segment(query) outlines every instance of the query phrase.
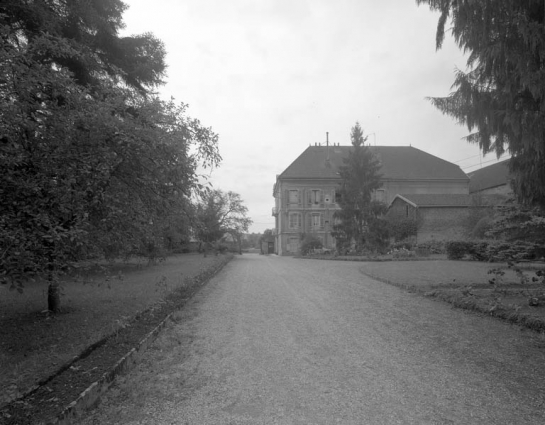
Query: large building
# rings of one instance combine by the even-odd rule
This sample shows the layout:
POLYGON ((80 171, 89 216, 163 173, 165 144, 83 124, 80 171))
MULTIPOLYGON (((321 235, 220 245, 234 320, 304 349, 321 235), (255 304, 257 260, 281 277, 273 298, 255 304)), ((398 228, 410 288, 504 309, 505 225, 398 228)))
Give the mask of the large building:
MULTIPOLYGON (((276 205, 273 209, 276 231, 275 250, 278 255, 292 255, 298 252, 302 233, 313 234, 322 240, 325 247, 334 249, 335 241, 330 232, 333 224, 333 213, 340 208, 336 202, 336 194, 341 182, 338 171, 343 164, 343 159, 348 157, 352 146, 329 145, 322 146, 310 146, 281 173, 277 176, 273 191, 276 205)), ((371 148, 381 163, 382 186, 373 196, 389 205, 397 195, 469 195, 469 180, 466 174, 456 165, 415 148, 404 146, 377 146, 371 148)))

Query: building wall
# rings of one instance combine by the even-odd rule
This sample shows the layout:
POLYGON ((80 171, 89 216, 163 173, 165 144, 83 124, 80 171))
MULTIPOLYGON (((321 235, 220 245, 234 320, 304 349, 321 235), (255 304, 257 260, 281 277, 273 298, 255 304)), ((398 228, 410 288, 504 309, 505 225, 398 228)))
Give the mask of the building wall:
POLYGON ((385 180, 381 188, 385 192, 384 197, 384 202, 390 204, 397 194, 403 195, 404 194, 469 194, 469 180, 428 180, 424 181, 412 180, 385 180))
POLYGON ((420 219, 420 224, 417 237, 418 242, 423 242, 431 240, 455 240, 464 238, 467 231, 465 226, 469 211, 468 207, 437 207, 435 208, 419 208, 418 212, 420 219))
POLYGON ((298 252, 301 234, 311 234, 321 239, 326 248, 335 248, 335 242, 330 233, 333 222, 333 213, 340 208, 335 202, 335 192, 338 185, 337 182, 314 180, 316 181, 282 181, 275 187, 276 223, 277 236, 276 251, 278 255, 293 255, 298 252))
MULTIPOLYGON (((278 180, 275 186, 275 207, 276 227, 277 235, 275 247, 276 253, 280 255, 295 255, 299 248, 300 235, 304 233, 318 236, 326 248, 335 248, 335 241, 331 234, 333 222, 333 213, 340 208, 335 202, 335 193, 339 186, 339 180, 289 180, 278 180), (321 214, 321 225, 314 226, 315 214, 321 214), (293 214, 300 214, 300 224, 294 226, 293 214), (321 197, 318 203, 313 197, 316 190, 321 190, 321 197), (290 201, 290 194, 291 190, 298 191, 298 197, 296 203, 293 196, 290 201)), ((408 180, 388 180, 383 182, 383 186, 375 193, 375 198, 388 204, 392 201, 397 194, 469 194, 468 180, 428 180, 424 181, 408 180)), ((436 227, 438 218, 434 218, 432 213, 430 228, 426 228, 423 237, 436 238, 437 234, 436 227)), ((414 207, 409 207, 410 214, 416 214, 414 207)), ((406 213, 403 204, 403 209, 402 213, 406 213)))
POLYGON ((412 219, 418 220, 417 242, 425 242, 431 240, 454 240, 463 238, 466 232, 465 224, 470 210, 466 207, 422 207, 416 208, 397 197, 392 204, 387 214, 389 218, 412 219))

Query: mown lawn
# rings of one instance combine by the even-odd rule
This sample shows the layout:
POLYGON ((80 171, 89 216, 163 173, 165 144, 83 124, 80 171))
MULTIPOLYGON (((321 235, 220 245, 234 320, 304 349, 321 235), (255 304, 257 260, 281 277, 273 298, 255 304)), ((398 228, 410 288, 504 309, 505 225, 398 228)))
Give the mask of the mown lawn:
POLYGON ((427 261, 406 261, 366 262, 361 268, 362 273, 383 282, 389 283, 452 303, 456 306, 473 310, 499 317, 539 331, 545 331, 545 283, 538 281, 535 271, 545 269, 545 263, 527 263, 518 265, 525 280, 505 263, 488 263, 472 261, 429 260, 427 261), (501 273, 489 273, 492 269, 501 273))
POLYGON ((62 311, 59 315, 50 315, 45 311, 47 307, 47 284, 39 281, 26 284, 22 294, 10 290, 4 285, 0 286, 0 406, 25 392, 39 381, 52 374, 61 366, 92 344, 124 327, 140 312, 164 301, 168 294, 183 287, 193 277, 222 261, 222 257, 185 254, 170 257, 161 263, 149 266, 146 260, 140 259, 104 264, 102 268, 80 273, 64 280, 63 284, 62 311))

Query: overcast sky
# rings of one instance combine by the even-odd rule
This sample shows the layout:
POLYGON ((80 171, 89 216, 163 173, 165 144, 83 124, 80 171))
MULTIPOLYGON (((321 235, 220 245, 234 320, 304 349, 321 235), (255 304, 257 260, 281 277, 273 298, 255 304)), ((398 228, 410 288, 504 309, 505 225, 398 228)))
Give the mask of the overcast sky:
POLYGON ((358 120, 373 145, 412 146, 459 165, 466 172, 497 162, 494 153, 481 158, 478 148, 462 139, 469 131, 435 109, 424 97, 448 95, 456 68, 465 69, 465 58, 448 36, 442 50, 435 51, 435 32, 439 15, 410 0, 125 0, 130 7, 124 16, 127 34, 151 32, 166 44, 168 75, 166 85, 160 89, 161 96, 189 104, 188 114, 219 134, 219 147, 223 160, 221 166, 210 174, 210 180, 215 188, 239 193, 249 208, 249 214, 254 221, 251 233, 274 227, 272 189, 276 177, 311 144, 325 143, 327 131, 331 143, 350 144, 350 130, 358 120))

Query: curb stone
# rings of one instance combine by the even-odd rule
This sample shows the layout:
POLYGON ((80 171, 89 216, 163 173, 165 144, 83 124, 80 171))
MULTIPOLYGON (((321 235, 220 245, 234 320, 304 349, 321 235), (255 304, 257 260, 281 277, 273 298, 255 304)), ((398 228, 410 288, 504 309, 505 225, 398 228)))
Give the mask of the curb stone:
MULTIPOLYGON (((131 370, 137 363, 140 355, 148 348, 168 322, 174 312, 171 312, 133 348, 115 364, 111 370, 103 374, 101 378, 93 383, 85 390, 80 394, 78 398, 65 407, 59 415, 54 419, 44 423, 40 423, 37 425, 70 425, 87 410, 97 403, 101 395, 105 393, 115 381, 118 376, 131 370)), ((195 276, 194 279, 200 280, 189 295, 185 300, 186 301, 192 298, 201 288, 206 283, 219 273, 234 257, 231 257, 222 262, 217 266, 210 270, 206 270, 204 274, 195 276)))
POLYGON ((69 425, 85 411, 91 407, 98 401, 99 397, 105 393, 114 382, 117 376, 123 373, 127 372, 135 366, 138 360, 138 355, 143 353, 151 344, 155 340, 159 333, 165 326, 171 317, 172 313, 169 313, 163 321, 150 332, 138 343, 137 347, 133 348, 115 364, 111 370, 103 374, 101 378, 93 383, 85 390, 80 395, 77 399, 69 404, 60 414, 55 420, 46 423, 46 425, 69 425))

